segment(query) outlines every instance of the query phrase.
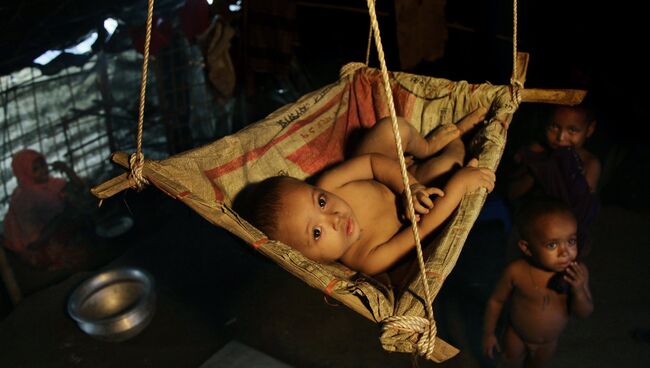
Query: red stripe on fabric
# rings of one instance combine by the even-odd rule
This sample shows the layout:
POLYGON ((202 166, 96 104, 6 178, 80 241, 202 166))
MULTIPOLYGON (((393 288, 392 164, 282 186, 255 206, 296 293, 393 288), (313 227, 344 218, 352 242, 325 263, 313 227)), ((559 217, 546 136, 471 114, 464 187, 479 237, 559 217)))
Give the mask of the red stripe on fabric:
POLYGON ((343 156, 345 140, 349 129, 345 121, 347 116, 341 116, 334 124, 310 141, 286 157, 302 169, 305 173, 313 174, 321 170, 331 164, 343 160, 343 156))
POLYGON ((326 295, 331 296, 334 288, 335 286, 340 280, 336 279, 333 279, 328 283, 327 287, 323 290, 326 295))
POLYGON ((296 122, 288 128, 286 132, 272 140, 272 141, 263 146, 247 152, 225 164, 205 171, 206 176, 211 180, 215 178, 236 170, 243 166, 246 163, 262 156, 275 145, 287 138, 303 127, 311 123, 325 111, 337 103, 340 103, 341 95, 346 91, 344 90, 336 96, 331 97, 330 101, 321 108, 310 115, 296 122))
POLYGON ((268 243, 269 239, 267 238, 261 238, 253 243, 252 245, 254 249, 257 249, 263 245, 267 243, 268 243))
MULTIPOLYGON (((349 144, 355 144, 355 142, 350 142, 352 133, 362 128, 371 128, 377 121, 373 89, 382 87, 378 80, 380 75, 358 75, 349 86, 350 94, 347 112, 338 116, 337 121, 309 142, 286 157, 296 164, 306 173, 313 174, 332 164, 339 162, 344 159, 345 147, 349 144)), ((409 98, 402 93, 402 97, 397 99, 403 102, 397 105, 409 105, 409 98)))
POLYGON ((204 171, 211 183, 214 191, 216 200, 223 201, 225 196, 222 191, 215 182, 214 179, 243 167, 247 163, 262 156, 276 144, 286 139, 303 127, 311 123, 325 111, 334 105, 340 103, 341 97, 345 91, 345 88, 342 92, 332 97, 329 102, 315 112, 290 126, 285 133, 277 137, 265 145, 256 149, 246 152, 242 155, 235 158, 229 162, 223 165, 204 171))
POLYGON ((183 192, 182 192, 176 195, 176 198, 179 199, 183 198, 191 194, 191 192, 189 191, 185 191, 183 192))
POLYGON ((215 194, 215 199, 218 201, 223 201, 225 197, 223 193, 216 183, 213 182, 215 181, 210 180, 211 183, 215 194))
POLYGON ((404 117, 408 121, 412 121, 413 109, 414 104, 415 100, 415 95, 406 90, 399 85, 394 89, 394 93, 396 102, 396 115, 404 117))
POLYGON ((359 124, 365 128, 369 128, 375 124, 378 119, 374 106, 373 93, 373 86, 377 86, 371 82, 370 78, 377 79, 378 74, 373 75, 359 74, 353 83, 351 94, 351 100, 355 102, 350 104, 349 109, 349 113, 359 124))

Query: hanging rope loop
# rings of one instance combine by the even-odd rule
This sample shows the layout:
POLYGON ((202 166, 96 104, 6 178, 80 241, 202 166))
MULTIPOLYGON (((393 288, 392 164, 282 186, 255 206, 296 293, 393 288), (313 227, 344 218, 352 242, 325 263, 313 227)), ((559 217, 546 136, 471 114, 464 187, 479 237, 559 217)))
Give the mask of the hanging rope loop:
MULTIPOLYGON (((391 118, 393 133, 397 150, 396 154, 399 160, 401 174, 405 190, 405 194, 408 199, 408 211, 411 221, 411 227, 416 246, 418 263, 420 271, 420 275, 423 285, 425 305, 428 319, 427 324, 434 328, 427 328, 428 332, 423 334, 418 343, 418 351, 426 351, 427 358, 434 349, 435 339, 435 324, 433 315, 432 304, 433 299, 427 282, 426 271, 418 227, 415 218, 415 211, 413 205, 412 198, 401 139, 390 82, 380 35, 379 27, 377 19, 374 0, 367 0, 367 4, 371 20, 371 24, 374 35, 374 40, 380 64, 385 93, 391 118), (426 348, 420 346, 420 344, 425 345, 426 343, 426 348), (426 339, 422 338, 426 335, 426 339)), ((406 318, 409 319, 414 317, 406 316, 393 316, 400 319, 406 318)), ((415 317, 419 319, 424 319, 421 317, 415 317)))
POLYGON ((133 178, 136 184, 136 188, 138 191, 142 190, 145 186, 149 184, 148 180, 142 175, 144 164, 144 156, 141 152, 140 154, 135 153, 130 155, 129 160, 129 165, 131 170, 130 177, 133 178))

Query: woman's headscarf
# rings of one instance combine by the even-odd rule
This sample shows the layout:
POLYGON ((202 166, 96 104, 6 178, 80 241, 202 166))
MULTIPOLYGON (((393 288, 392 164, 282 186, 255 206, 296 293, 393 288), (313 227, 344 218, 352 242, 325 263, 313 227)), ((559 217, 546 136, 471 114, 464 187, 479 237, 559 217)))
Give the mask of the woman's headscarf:
POLYGON ((62 191, 66 183, 63 179, 49 177, 47 181, 37 184, 33 170, 33 164, 36 159, 45 157, 40 153, 30 149, 24 149, 14 154, 12 162, 12 169, 18 181, 18 185, 12 194, 9 209, 4 220, 5 246, 17 252, 24 250, 29 244, 37 240, 45 226, 57 215, 64 210, 64 199, 62 191))

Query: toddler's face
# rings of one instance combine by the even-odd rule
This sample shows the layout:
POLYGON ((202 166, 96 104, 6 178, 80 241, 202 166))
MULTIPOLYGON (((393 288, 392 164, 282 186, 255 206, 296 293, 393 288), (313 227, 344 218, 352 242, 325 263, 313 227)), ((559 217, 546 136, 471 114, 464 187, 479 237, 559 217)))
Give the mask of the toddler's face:
POLYGON ((558 272, 564 271, 577 256, 577 223, 573 215, 569 213, 551 213, 540 216, 531 233, 531 239, 528 243, 528 248, 534 260, 541 266, 549 271, 558 272))
POLYGON ((361 231, 355 215, 346 201, 334 194, 299 181, 288 183, 284 193, 282 203, 282 210, 278 217, 277 234, 276 238, 295 248, 312 260, 328 262, 339 259, 360 237, 361 231))
POLYGON ((558 107, 553 115, 551 120, 546 127, 546 135, 547 141, 551 148, 556 149, 563 147, 568 147, 581 148, 589 136, 591 136, 595 128, 595 124, 587 120, 587 117, 583 111, 566 107, 558 107))

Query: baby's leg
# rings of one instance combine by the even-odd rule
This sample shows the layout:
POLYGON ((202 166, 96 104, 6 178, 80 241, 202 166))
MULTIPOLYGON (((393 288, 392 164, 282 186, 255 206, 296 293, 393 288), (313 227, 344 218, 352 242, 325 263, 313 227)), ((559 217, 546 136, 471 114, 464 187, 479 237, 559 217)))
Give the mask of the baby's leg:
POLYGON ((464 145, 459 137, 448 144, 439 155, 429 158, 422 162, 417 162, 409 167, 409 172, 421 183, 428 185, 434 184, 434 180, 441 178, 454 169, 462 166, 464 161, 465 151, 464 145))
POLYGON ((537 345, 532 353, 527 357, 525 366, 528 368, 540 368, 544 367, 549 360, 554 356, 557 346, 557 341, 553 341, 542 345, 537 345))
MULTIPOLYGON (((392 122, 389 116, 380 120, 369 130, 365 132, 361 141, 354 152, 354 156, 371 153, 379 153, 395 159, 397 159, 395 142, 392 127, 392 122)), ((431 149, 429 141, 425 140, 415 128, 403 118, 398 117, 398 124, 402 145, 403 151, 417 158, 425 158, 434 153, 431 149)))
POLYGON ((525 344, 521 338, 519 337, 511 326, 508 325, 503 336, 500 367, 509 368, 522 367, 527 354, 527 349, 525 344))
MULTIPOLYGON (((438 127, 431 132, 425 139, 416 128, 400 116, 397 119, 403 151, 417 158, 423 159, 431 156, 446 147, 451 142, 458 139, 461 135, 471 129, 484 119, 487 109, 480 107, 460 120, 457 124, 446 124, 438 127)), ((389 157, 396 158, 396 150, 394 137, 392 127, 392 121, 389 116, 378 121, 369 131, 365 133, 360 143, 354 152, 355 156, 363 154, 374 153, 378 153, 383 154, 389 157)))
POLYGON ((446 124, 439 126, 427 135, 426 139, 429 144, 429 148, 432 152, 432 154, 438 152, 445 147, 452 141, 461 136, 473 128, 482 121, 483 121, 488 110, 487 108, 479 107, 464 117, 455 124, 446 124))

